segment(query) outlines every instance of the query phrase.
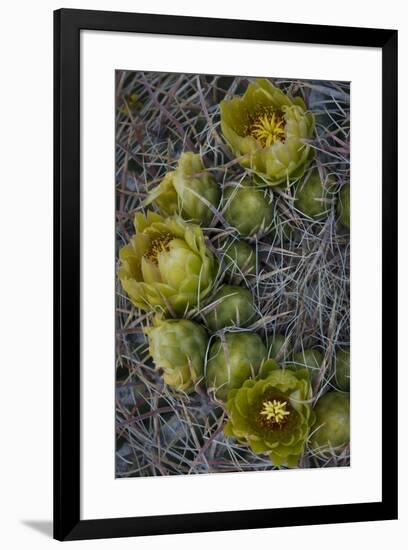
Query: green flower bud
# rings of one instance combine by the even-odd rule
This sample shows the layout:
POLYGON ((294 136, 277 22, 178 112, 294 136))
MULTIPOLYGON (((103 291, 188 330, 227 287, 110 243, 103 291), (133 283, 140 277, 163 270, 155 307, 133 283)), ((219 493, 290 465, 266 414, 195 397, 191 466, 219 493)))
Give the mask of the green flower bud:
POLYGON ((244 181, 240 186, 226 188, 224 195, 224 216, 228 223, 237 229, 240 234, 244 236, 251 236, 264 233, 270 226, 273 220, 272 195, 265 191, 251 186, 248 181, 244 181))
POLYGON ((255 377, 251 377, 257 380, 259 380, 267 378, 271 373, 273 371, 279 368, 281 368, 275 359, 268 358, 268 359, 264 361, 259 369, 258 373, 255 377))
POLYGON ((215 276, 214 258, 205 244, 204 234, 198 225, 185 222, 177 216, 164 219, 156 213, 149 211, 145 217, 141 212, 135 215, 135 234, 127 245, 120 249, 119 256, 121 262, 118 274, 122 286, 135 306, 148 311, 155 310, 164 313, 183 315, 185 311, 193 307, 211 291, 215 276))
POLYGON ((335 363, 335 378, 336 384, 338 389, 344 391, 349 391, 350 387, 350 349, 344 350, 338 350, 336 354, 335 363))
POLYGON ((350 184, 344 184, 341 189, 339 195, 337 206, 337 213, 340 221, 343 226, 350 230, 350 184))
POLYGON ((315 127, 314 116, 306 107, 304 102, 299 96, 293 99, 274 86, 266 79, 258 79, 249 85, 243 96, 224 100, 220 103, 221 129, 225 139, 243 167, 254 171, 263 181, 273 186, 285 182, 290 178, 299 178, 303 173, 305 168, 315 154, 309 143, 313 136, 315 127))
POLYGON ((289 369, 295 371, 301 369, 307 369, 309 373, 310 378, 313 384, 316 383, 319 376, 320 369, 324 358, 321 352, 317 350, 313 349, 308 349, 294 354, 292 362, 287 362, 285 366, 289 369))
POLYGON ((333 450, 338 450, 350 442, 350 403, 349 394, 337 392, 328 392, 318 400, 314 410, 316 417, 316 421, 313 427, 313 432, 311 436, 311 445, 317 452, 323 456, 333 450))
POLYGON ((149 192, 145 205, 155 202, 162 213, 169 215, 180 214, 184 218, 200 223, 209 224, 213 217, 211 206, 217 207, 221 196, 221 189, 211 174, 207 172, 199 155, 191 152, 181 154, 176 170, 167 174, 158 187, 149 192))
POLYGON ((284 335, 275 333, 274 337, 269 349, 269 356, 278 361, 278 362, 284 359, 289 350, 290 342, 289 338, 286 338, 284 335))
POLYGON ((295 197, 295 207, 308 217, 318 219, 323 217, 329 213, 331 201, 329 197, 329 187, 332 183, 333 179, 329 178, 325 181, 321 180, 318 170, 314 169, 311 173, 304 181, 298 183, 297 185, 295 197))
POLYGON ((305 368, 309 370, 311 377, 318 375, 324 358, 321 352, 315 349, 307 349, 297 353, 293 354, 293 362, 286 366, 296 369, 303 369, 305 368))
POLYGON ((253 247, 244 241, 236 239, 234 240, 229 240, 225 246, 225 252, 223 252, 223 262, 226 268, 226 273, 231 276, 237 278, 245 278, 249 275, 256 275, 256 253, 253 247))
POLYGON ((179 392, 190 392, 203 379, 204 369, 204 363, 208 340, 207 334, 203 327, 192 321, 183 319, 179 320, 166 320, 156 317, 154 321, 154 326, 144 329, 149 339, 149 350, 157 369, 162 369, 164 382, 179 392))
POLYGON ((147 198, 144 203, 145 206, 149 205, 154 202, 157 206, 162 214, 166 216, 170 216, 175 214, 179 214, 181 210, 179 206, 179 199, 174 186, 174 178, 175 172, 171 171, 166 174, 157 187, 149 191, 147 198))
POLYGON ((216 331, 226 327, 245 327, 255 315, 255 311, 252 294, 248 289, 237 286, 227 285, 223 285, 218 290, 207 307, 210 307, 209 312, 205 314, 205 318, 208 328, 212 331, 216 331))
POLYGON ((216 338, 215 342, 211 345, 206 370, 206 377, 207 387, 214 390, 215 396, 219 401, 225 401, 229 390, 233 388, 240 387, 246 379, 257 374, 262 362, 267 358, 267 350, 261 339, 257 334, 248 332, 233 332, 225 334, 225 342, 220 338, 216 338))
POLYGON ((228 421, 223 430, 227 436, 234 437, 241 443, 249 446, 255 454, 268 454, 270 459, 275 466, 285 465, 289 467, 295 467, 304 450, 311 426, 314 421, 314 415, 310 405, 311 390, 308 372, 304 369, 295 372, 277 367, 276 363, 272 361, 266 378, 246 380, 240 388, 229 390, 227 402, 228 421))

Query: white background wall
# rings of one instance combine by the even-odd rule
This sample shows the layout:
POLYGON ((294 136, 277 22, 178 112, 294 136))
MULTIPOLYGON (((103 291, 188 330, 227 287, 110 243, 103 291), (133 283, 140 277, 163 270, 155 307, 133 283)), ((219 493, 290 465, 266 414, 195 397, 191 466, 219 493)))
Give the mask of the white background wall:
POLYGON ((85 3, 47 0, 36 2, 23 1, 4 3, 1 10, 0 159, 0 214, 2 254, 0 268, 0 422, 2 435, 0 449, 0 546, 8 550, 16 548, 44 549, 59 544, 50 538, 52 503, 52 10, 62 7, 114 10, 326 24, 398 28, 400 51, 400 210, 400 338, 401 342, 400 387, 401 402, 400 439, 400 521, 216 533, 70 543, 75 547, 122 548, 181 549, 269 547, 291 549, 307 548, 333 550, 362 545, 373 550, 393 545, 396 549, 406 547, 408 511, 406 456, 408 452, 406 398, 404 389, 408 383, 406 357, 402 350, 408 329, 405 312, 408 306, 406 286, 408 263, 405 257, 408 219, 404 211, 408 196, 404 163, 408 146, 406 97, 408 88, 408 19, 404 11, 404 3, 399 0, 360 2, 345 0, 330 3, 325 0, 294 0, 286 2, 208 0, 204 2, 153 0, 89 0, 85 3))

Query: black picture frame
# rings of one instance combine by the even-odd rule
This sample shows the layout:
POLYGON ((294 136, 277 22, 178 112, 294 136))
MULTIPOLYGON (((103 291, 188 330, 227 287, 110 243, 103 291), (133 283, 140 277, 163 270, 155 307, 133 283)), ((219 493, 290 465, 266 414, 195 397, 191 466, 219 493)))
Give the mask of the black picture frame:
POLYGON ((68 540, 241 529, 395 519, 397 515, 397 203, 397 30, 391 30, 188 17, 65 9, 54 11, 54 282, 54 537, 59 540, 68 540), (382 273, 383 302, 382 315, 382 347, 387 350, 386 367, 382 376, 383 424, 382 454, 382 502, 376 502, 259 510, 86 520, 80 520, 80 205, 80 30, 88 30, 278 41, 381 48, 382 52, 382 273))

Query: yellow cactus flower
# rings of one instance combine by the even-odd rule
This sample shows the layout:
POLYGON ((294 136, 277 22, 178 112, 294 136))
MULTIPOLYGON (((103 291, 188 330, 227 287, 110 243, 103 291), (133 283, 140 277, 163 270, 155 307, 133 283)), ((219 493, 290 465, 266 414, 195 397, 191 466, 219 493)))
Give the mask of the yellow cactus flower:
POLYGON ((221 129, 225 139, 242 166, 253 171, 268 185, 275 186, 291 178, 299 178, 314 155, 314 151, 310 144, 314 132, 315 124, 314 115, 308 111, 302 98, 298 97, 292 99, 279 89, 274 86, 266 79, 258 79, 249 85, 244 95, 224 100, 220 103, 221 121, 221 129))
POLYGON ((215 265, 213 255, 206 246, 203 232, 198 225, 186 222, 177 216, 165 218, 149 210, 146 215, 136 213, 134 222, 136 233, 131 238, 129 243, 119 250, 120 265, 118 275, 123 288, 135 306, 147 311, 151 310, 180 316, 199 303, 201 299, 209 293, 213 285, 215 274, 215 265))

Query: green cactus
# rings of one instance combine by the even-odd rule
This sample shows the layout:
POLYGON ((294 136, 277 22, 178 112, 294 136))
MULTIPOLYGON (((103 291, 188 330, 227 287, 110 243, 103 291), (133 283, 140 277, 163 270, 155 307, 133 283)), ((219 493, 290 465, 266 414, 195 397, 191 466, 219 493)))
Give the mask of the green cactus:
POLYGON ((223 257, 223 263, 227 274, 238 280, 256 274, 257 264, 256 253, 253 247, 243 240, 237 239, 229 239, 222 249, 223 257))
POLYGON ((221 401, 226 401, 229 389, 240 387, 246 379, 257 374, 263 362, 267 356, 267 350, 259 335, 249 332, 231 332, 225 334, 224 339, 217 337, 210 348, 208 360, 206 368, 206 377, 207 387, 213 391, 216 398, 221 401))
POLYGON ((342 449, 350 440, 350 399, 349 394, 332 391, 325 394, 318 400, 314 410, 316 416, 316 420, 310 440, 311 445, 317 453, 323 456, 342 449))
POLYGON ((330 187, 333 183, 333 179, 329 177, 323 182, 317 169, 314 169, 305 179, 297 184, 295 196, 295 207, 308 217, 312 218, 319 219, 325 216, 329 213, 331 202, 329 195, 330 187))
POLYGON ((293 355, 293 361, 286 365, 293 369, 301 369, 306 368, 310 371, 311 378, 315 378, 319 373, 324 358, 321 352, 315 349, 306 349, 293 355))
POLYGON ((188 393, 192 391, 196 385, 202 381, 204 374, 204 362, 208 341, 208 337, 203 327, 192 321, 183 319, 179 320, 174 319, 164 320, 157 315, 154 321, 154 326, 143 329, 149 338, 149 351, 157 369, 162 369, 165 383, 177 391, 188 393))
POLYGON ((339 220, 344 227, 350 230, 350 184, 344 184, 341 189, 339 195, 337 206, 337 212, 339 220))
POLYGON ((269 357, 270 357, 278 361, 284 360, 289 350, 290 344, 290 339, 281 334, 276 333, 273 337, 273 340, 269 348, 269 357))
POLYGON ((273 220, 272 195, 266 190, 262 190, 252 186, 250 180, 244 180, 239 186, 226 188, 224 195, 224 216, 228 223, 237 229, 242 236, 248 236, 261 235, 269 230, 273 220))
POLYGON ((200 156, 191 152, 186 152, 181 155, 176 170, 168 173, 159 185, 149 192, 145 205, 155 202, 162 213, 166 215, 179 214, 184 218, 198 223, 209 224, 213 217, 211 206, 217 207, 221 196, 221 189, 211 174, 206 171, 200 156))
POLYGON ((255 311, 252 294, 248 289, 237 286, 229 285, 222 285, 211 299, 211 304, 214 304, 209 312, 205 314, 205 318, 208 328, 212 331, 216 331, 228 327, 245 327, 255 317, 255 311))
POLYGON ((338 350, 336 354, 335 361, 335 378, 336 384, 338 389, 344 391, 349 391, 350 387, 350 349, 345 349, 343 350, 338 350))

